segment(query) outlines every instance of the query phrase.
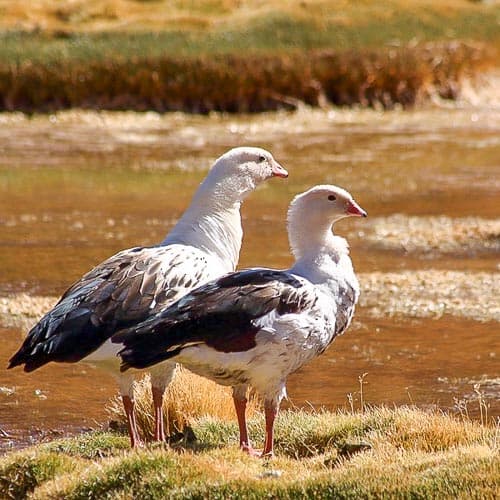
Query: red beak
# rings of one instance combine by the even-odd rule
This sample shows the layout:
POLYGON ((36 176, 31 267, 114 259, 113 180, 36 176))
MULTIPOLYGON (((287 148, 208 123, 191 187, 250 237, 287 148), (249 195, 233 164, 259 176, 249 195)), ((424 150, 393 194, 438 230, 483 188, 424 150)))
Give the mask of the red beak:
POLYGON ((274 161, 272 163, 272 175, 278 177, 283 178, 287 178, 289 174, 288 173, 278 162, 274 161))
POLYGON ((349 215, 354 216, 367 217, 367 212, 360 207, 353 199, 352 201, 348 202, 348 204, 346 208, 346 213, 349 215))

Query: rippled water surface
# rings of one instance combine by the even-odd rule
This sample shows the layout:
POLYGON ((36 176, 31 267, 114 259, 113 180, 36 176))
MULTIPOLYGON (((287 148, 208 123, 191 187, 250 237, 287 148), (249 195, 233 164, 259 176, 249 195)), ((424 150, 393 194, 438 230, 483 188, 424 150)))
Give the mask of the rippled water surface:
MULTIPOLYGON (((476 217, 478 221, 498 221, 500 185, 500 111, 486 107, 381 113, 376 111, 306 110, 293 114, 279 113, 242 117, 224 116, 192 117, 181 114, 93 113, 70 112, 28 119, 21 115, 0 115, 0 298, 21 292, 31 295, 55 296, 100 261, 123 248, 159 242, 181 214, 212 161, 230 147, 246 144, 267 147, 290 172, 288 181, 273 180, 249 197, 243 208, 245 236, 240 265, 288 266, 290 262, 284 222, 287 205, 293 195, 318 183, 335 183, 347 188, 370 214, 367 220, 345 220, 337 225, 337 232, 349 238, 356 270, 361 273, 425 269, 499 273, 498 235, 488 236, 494 244, 440 252, 439 233, 435 247, 410 251, 404 246, 386 246, 366 236, 373 227, 396 214, 421 217, 444 216, 450 219, 476 217)), ((372 404, 413 403, 423 407, 435 405, 449 409, 466 400, 471 415, 477 414, 476 383, 488 403, 490 415, 500 415, 499 324, 495 321, 482 322, 445 315, 438 319, 374 317, 360 307, 350 332, 338 339, 327 353, 290 378, 288 388, 292 403, 331 407, 359 405, 359 377, 366 373, 363 384, 364 401, 372 404)), ((73 431, 105 421, 104 403, 117 391, 113 380, 90 365, 49 365, 28 376, 18 369, 6 372, 3 367, 26 333, 4 319, 0 352, 0 448, 53 432, 73 431), (15 438, 1 437, 1 431, 15 438)))

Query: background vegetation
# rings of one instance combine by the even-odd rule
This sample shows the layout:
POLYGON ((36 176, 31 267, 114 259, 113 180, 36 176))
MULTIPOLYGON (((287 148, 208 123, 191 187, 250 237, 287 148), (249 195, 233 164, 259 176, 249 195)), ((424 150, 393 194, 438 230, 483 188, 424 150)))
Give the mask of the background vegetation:
POLYGON ((60 0, 34 0, 28 3, 11 0, 0 0, 0 30, 68 35, 76 34, 119 33, 137 34, 152 33, 165 36, 168 49, 202 52, 238 51, 253 48, 277 50, 293 47, 308 49, 325 47, 346 48, 369 46, 374 47, 389 43, 462 39, 479 40, 495 43, 499 41, 498 24, 499 8, 492 1, 454 0, 384 0, 380 1, 366 0, 291 0, 284 2, 277 0, 60 0))
POLYGON ((446 98, 457 98, 462 81, 495 64, 500 37, 500 6, 493 4, 463 0, 431 2, 425 0, 364 2, 314 0, 285 2, 241 1, 210 1, 80 0, 54 2, 41 0, 29 5, 9 0, 0 0, 0 110, 46 111, 70 107, 205 112, 213 110, 236 112, 296 107, 301 101, 311 105, 336 104, 392 107, 396 102, 406 106, 420 103, 435 95, 446 98))

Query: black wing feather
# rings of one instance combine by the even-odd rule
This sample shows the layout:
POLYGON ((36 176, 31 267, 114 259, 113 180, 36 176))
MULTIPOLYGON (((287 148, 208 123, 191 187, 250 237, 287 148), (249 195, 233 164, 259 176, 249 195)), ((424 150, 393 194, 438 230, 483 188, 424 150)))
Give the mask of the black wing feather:
POLYGON ((255 321, 273 311, 280 315, 298 311, 305 307, 310 307, 315 297, 303 289, 303 283, 287 272, 265 269, 252 269, 229 274, 219 279, 195 289, 167 308, 135 326, 119 332, 112 337, 113 342, 125 344, 120 353, 122 360, 122 372, 130 367, 145 368, 176 355, 185 347, 202 343, 224 352, 236 352, 250 349, 255 346, 255 335, 261 329, 255 321))

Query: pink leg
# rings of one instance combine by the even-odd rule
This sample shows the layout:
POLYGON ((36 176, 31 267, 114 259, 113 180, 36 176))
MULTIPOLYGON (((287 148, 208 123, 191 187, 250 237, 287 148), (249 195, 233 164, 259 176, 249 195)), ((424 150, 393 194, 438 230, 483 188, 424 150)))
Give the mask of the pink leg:
POLYGON ((127 424, 132 448, 141 447, 143 444, 138 432, 136 423, 134 402, 131 397, 126 395, 122 395, 122 400, 127 419, 127 424))
POLYGON ((278 410, 277 405, 269 405, 265 404, 265 417, 266 435, 265 439, 264 448, 261 457, 272 457, 274 453, 273 450, 273 431, 275 418, 277 414, 278 410))
POLYGON ((165 435, 163 419, 163 398, 164 390, 152 386, 152 392, 154 409, 155 417, 155 428, 154 439, 157 441, 165 441, 165 435))
POLYGON ((238 421, 239 430, 240 434, 240 448, 244 451, 250 455, 257 455, 258 453, 253 449, 249 440, 248 435, 246 420, 246 409, 247 399, 245 398, 241 399, 234 396, 233 395, 233 399, 238 421))

